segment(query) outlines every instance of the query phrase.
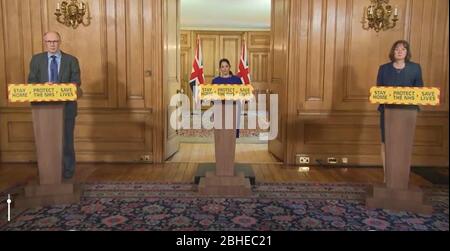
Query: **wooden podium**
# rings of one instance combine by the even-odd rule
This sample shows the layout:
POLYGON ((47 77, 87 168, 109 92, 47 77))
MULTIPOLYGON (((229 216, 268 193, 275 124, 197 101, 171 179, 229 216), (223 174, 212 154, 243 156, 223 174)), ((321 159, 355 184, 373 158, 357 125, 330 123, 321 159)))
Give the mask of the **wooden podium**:
POLYGON ((251 196, 251 187, 250 182, 243 172, 235 173, 235 157, 237 120, 236 109, 239 101, 215 101, 214 122, 214 131, 215 149, 216 167, 215 172, 207 172, 204 178, 201 178, 198 188, 200 194, 214 196, 251 196))
POLYGON ((417 110, 413 109, 390 108, 386 107, 385 110, 385 172, 386 184, 382 185, 373 186, 373 193, 366 201, 367 208, 380 208, 389 209, 397 211, 408 211, 427 214, 431 214, 432 210, 432 206, 424 203, 424 198, 422 190, 417 187, 409 186, 410 169, 417 113, 417 110))
MULTIPOLYGON (((63 145, 64 111, 65 103, 59 100, 64 100, 66 97, 52 97, 52 95, 61 93, 62 88, 68 87, 65 85, 51 85, 39 84, 34 86, 28 85, 20 85, 16 88, 22 88, 26 91, 10 91, 10 101, 14 102, 14 93, 41 93, 41 91, 29 91, 24 88, 33 88, 48 91, 49 98, 56 101, 40 100, 36 101, 37 98, 33 96, 24 98, 16 102, 31 102, 32 116, 35 144, 39 175, 39 181, 28 184, 22 193, 17 196, 14 201, 14 207, 23 208, 28 208, 60 204, 78 203, 80 200, 81 191, 70 182, 62 181, 63 157, 63 145)), ((69 93, 73 93, 75 89, 64 89, 69 93)), ((76 93, 71 97, 76 99, 76 93)))

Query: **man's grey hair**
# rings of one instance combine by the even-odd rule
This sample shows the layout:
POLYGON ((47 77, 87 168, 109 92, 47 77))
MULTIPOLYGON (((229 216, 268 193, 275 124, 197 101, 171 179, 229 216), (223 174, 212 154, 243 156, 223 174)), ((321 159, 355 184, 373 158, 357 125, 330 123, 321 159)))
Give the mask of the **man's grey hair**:
POLYGON ((49 32, 45 32, 43 36, 44 39, 49 33, 53 33, 57 35, 61 41, 61 36, 58 32, 54 31, 47 31, 49 32))

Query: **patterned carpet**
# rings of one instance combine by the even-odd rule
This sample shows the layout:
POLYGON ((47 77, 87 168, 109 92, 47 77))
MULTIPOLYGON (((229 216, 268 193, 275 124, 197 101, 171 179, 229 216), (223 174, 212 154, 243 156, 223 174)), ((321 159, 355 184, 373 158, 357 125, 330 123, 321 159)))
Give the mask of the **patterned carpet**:
MULTIPOLYGON (((394 212, 386 210, 369 210, 365 208, 364 199, 369 187, 364 184, 326 184, 304 183, 276 184, 257 184, 253 189, 253 195, 249 198, 218 198, 202 197, 197 194, 192 184, 135 183, 86 183, 82 185, 84 191, 80 204, 56 206, 24 210, 12 210, 13 215, 10 223, 6 222, 5 202, 0 208, 0 231, 15 231, 30 230, 34 231, 87 230, 97 231, 118 230, 132 231, 155 230, 177 230, 196 231, 200 230, 227 231, 267 230, 278 231, 328 230, 361 231, 377 230, 398 231, 449 231, 449 193, 448 186, 439 186, 425 189, 427 196, 434 208, 434 212, 431 216, 402 212, 394 212)), ((6 199, 5 194, 17 192, 17 188, 0 193, 2 203, 6 199)))

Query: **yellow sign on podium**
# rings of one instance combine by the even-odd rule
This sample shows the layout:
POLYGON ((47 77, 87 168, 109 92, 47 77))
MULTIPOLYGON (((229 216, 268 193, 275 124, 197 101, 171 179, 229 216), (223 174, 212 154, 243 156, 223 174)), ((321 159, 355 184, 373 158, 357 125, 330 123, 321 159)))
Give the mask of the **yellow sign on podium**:
POLYGON ((76 84, 67 83, 63 84, 56 84, 47 83, 43 84, 12 84, 8 85, 8 98, 9 102, 44 102, 67 101, 73 101, 77 100, 77 88, 76 84))
POLYGON ((440 104, 440 92, 439 88, 417 87, 391 87, 386 86, 382 87, 372 87, 370 90, 370 102, 374 104, 387 104, 410 105, 417 105, 436 106, 440 104))
POLYGON ((238 100, 249 101, 254 98, 253 92, 253 88, 251 85, 231 84, 210 84, 208 85, 200 85, 199 92, 200 100, 238 100))

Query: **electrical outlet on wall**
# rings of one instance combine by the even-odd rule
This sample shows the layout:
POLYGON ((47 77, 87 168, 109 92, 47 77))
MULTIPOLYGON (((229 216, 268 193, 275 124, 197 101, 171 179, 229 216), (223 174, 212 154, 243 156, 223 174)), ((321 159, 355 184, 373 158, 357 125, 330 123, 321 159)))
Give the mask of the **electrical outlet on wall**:
POLYGON ((140 160, 145 162, 149 162, 151 158, 150 159, 150 155, 142 155, 140 159, 140 160))
POLYGON ((338 162, 337 158, 333 157, 330 157, 327 159, 329 165, 330 164, 337 164, 338 162))
POLYGON ((308 164, 310 163, 310 159, 309 156, 301 154, 297 154, 296 156, 296 160, 297 164, 308 164))
POLYGON ((343 157, 342 160, 343 165, 344 164, 348 164, 348 158, 347 157, 343 157))

